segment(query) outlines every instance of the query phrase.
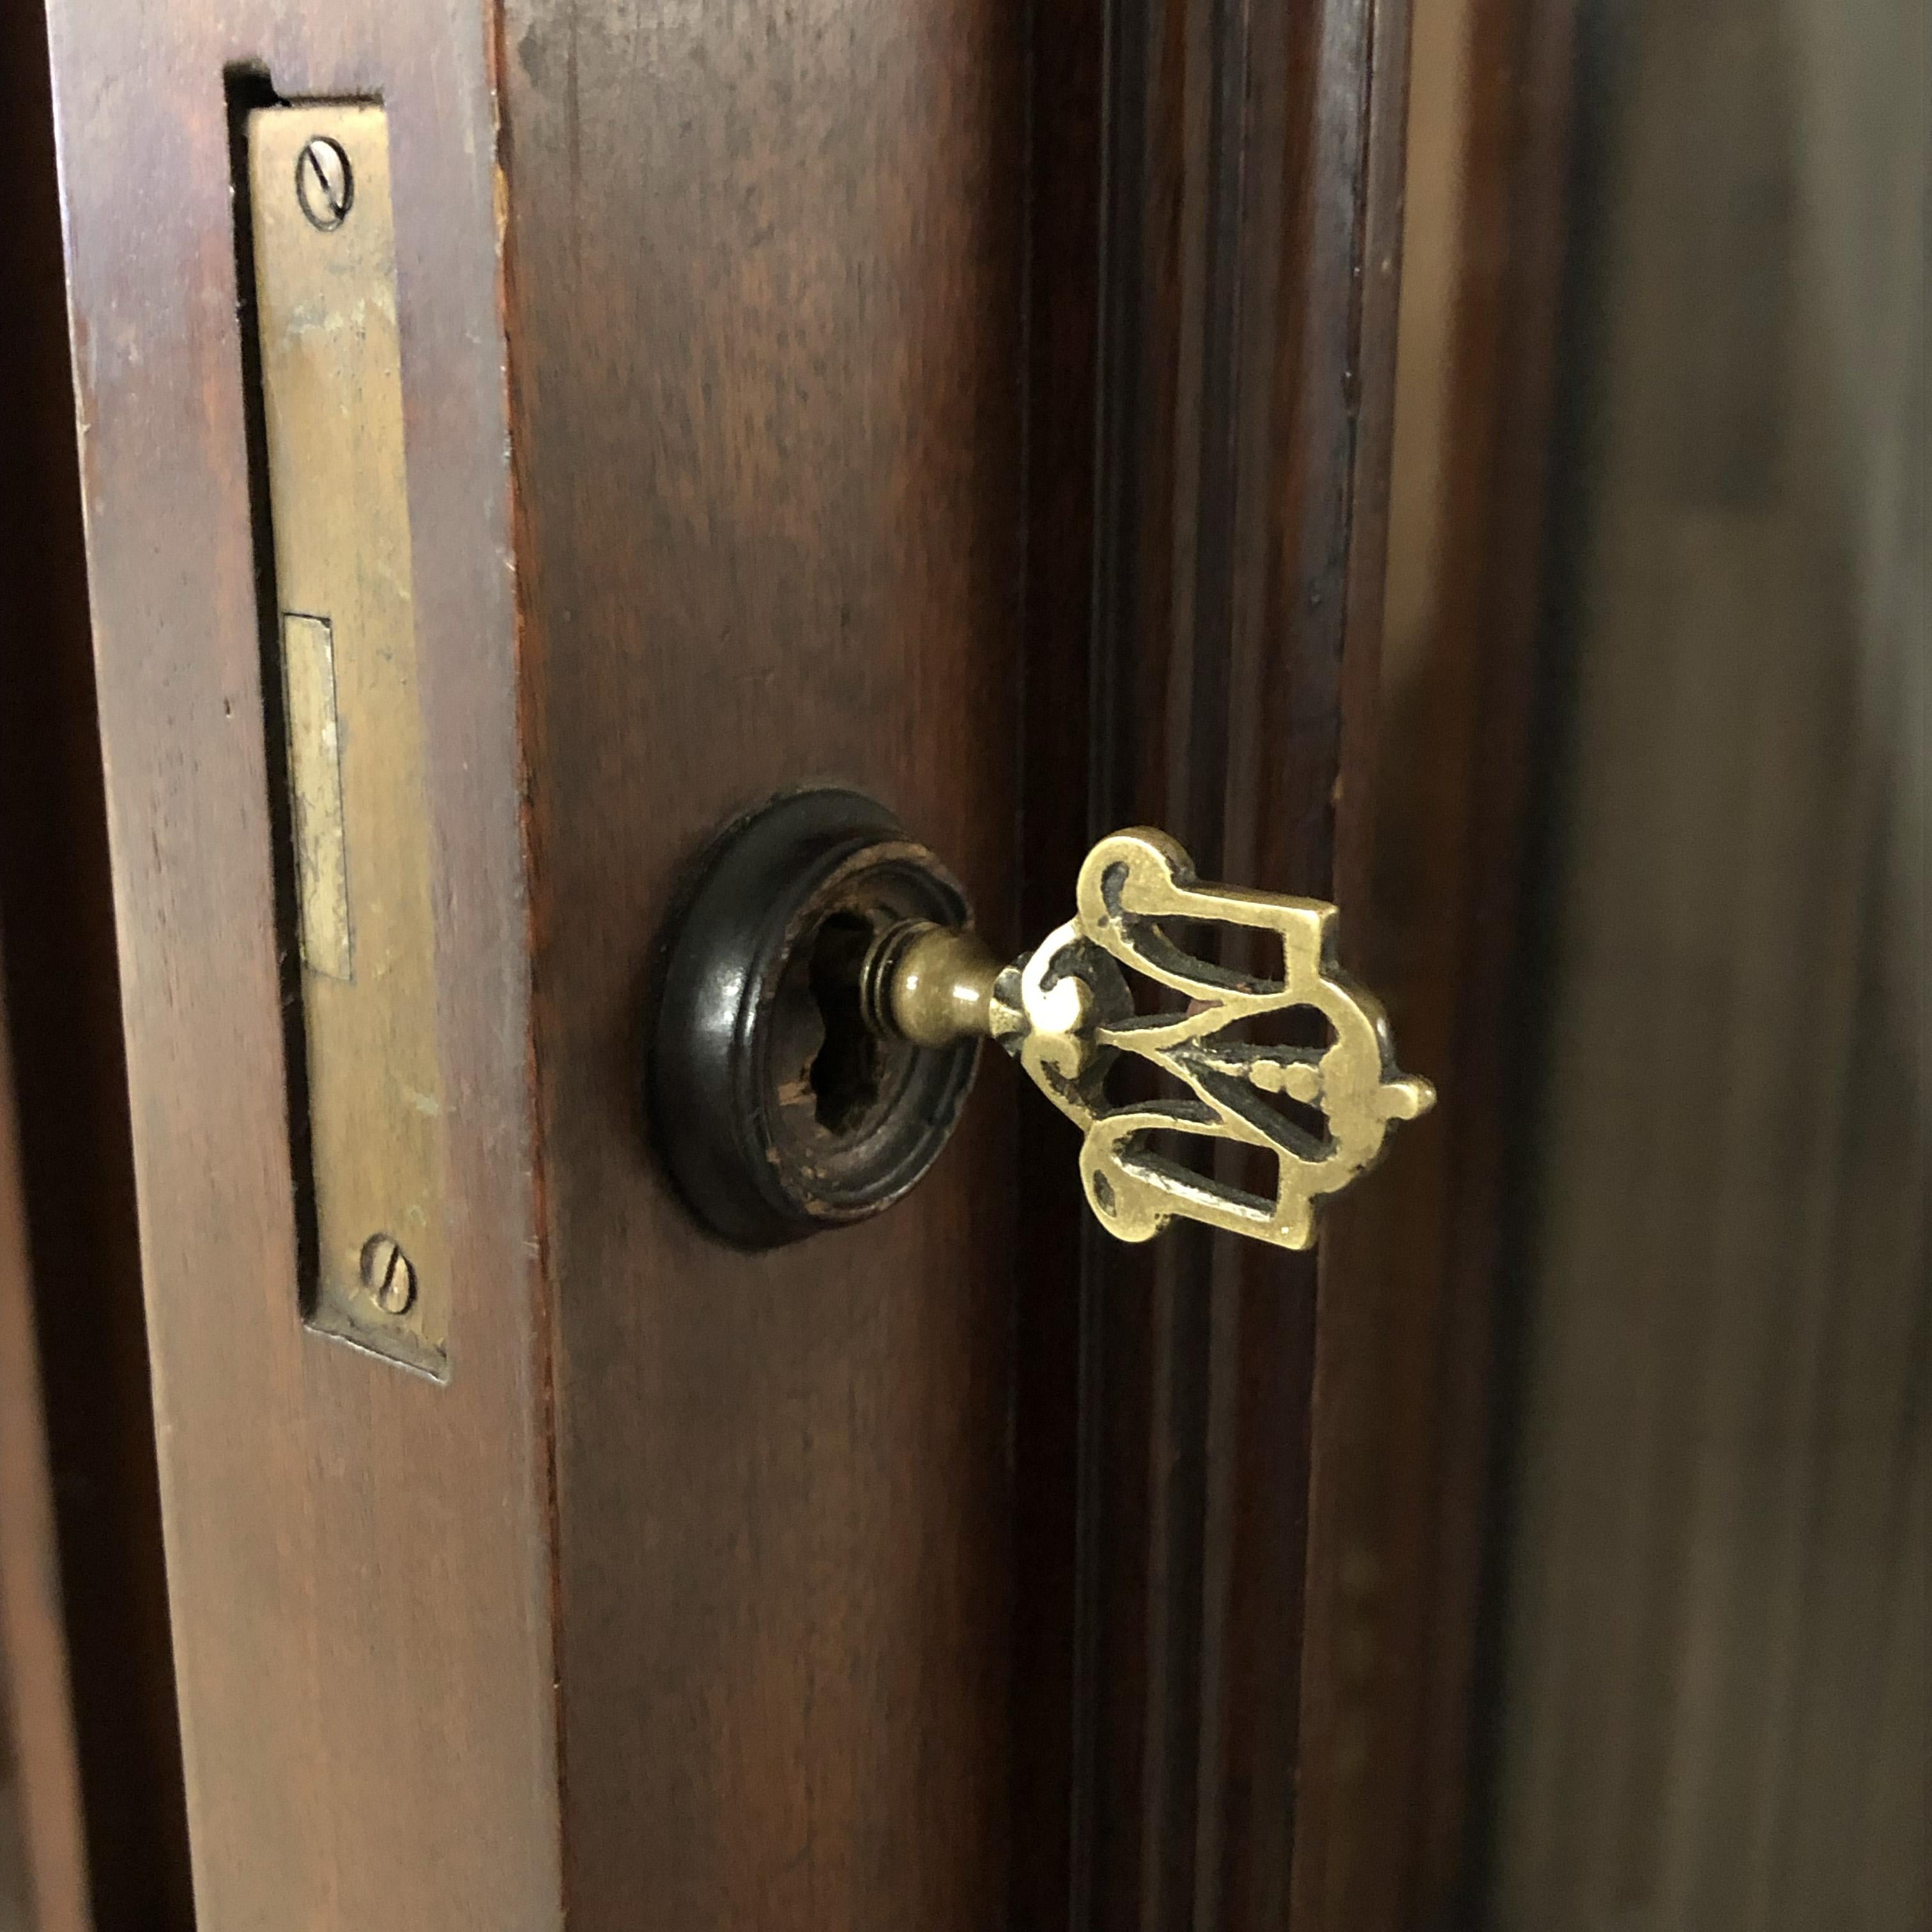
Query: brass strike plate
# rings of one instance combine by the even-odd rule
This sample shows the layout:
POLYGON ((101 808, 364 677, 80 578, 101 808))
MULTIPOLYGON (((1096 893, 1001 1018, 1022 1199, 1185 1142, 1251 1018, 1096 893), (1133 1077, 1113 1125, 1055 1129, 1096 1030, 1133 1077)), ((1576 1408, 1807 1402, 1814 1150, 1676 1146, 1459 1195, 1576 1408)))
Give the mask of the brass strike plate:
POLYGON ((256 110, 247 119, 248 170, 276 600, 292 868, 298 938, 308 1173, 313 1251, 299 1293, 302 1315, 315 1328, 439 1376, 446 1370, 450 1302, 442 1079, 438 1043, 430 860, 413 610, 388 145, 386 113, 374 104, 316 103, 256 110))

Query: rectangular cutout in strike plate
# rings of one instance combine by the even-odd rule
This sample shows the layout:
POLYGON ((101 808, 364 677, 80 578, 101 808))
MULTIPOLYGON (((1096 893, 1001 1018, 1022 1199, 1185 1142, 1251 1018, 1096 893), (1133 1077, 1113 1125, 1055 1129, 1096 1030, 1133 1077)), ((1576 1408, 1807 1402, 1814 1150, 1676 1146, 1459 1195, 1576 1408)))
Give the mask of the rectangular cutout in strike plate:
POLYGON ((304 969, 340 981, 353 982, 353 942, 347 881, 338 710, 332 625, 327 619, 284 612, 280 624, 283 690, 288 755, 287 778, 296 875, 299 956, 304 969))
POLYGON ((438 1042, 431 862, 412 591, 388 130, 385 111, 369 103, 313 103, 256 107, 245 117, 247 186, 278 653, 286 827, 300 974, 301 1076, 290 1083, 306 1113, 292 1137, 305 1147, 310 1240, 300 1309, 313 1327, 438 1376, 446 1369, 450 1300, 442 1075, 438 1042))

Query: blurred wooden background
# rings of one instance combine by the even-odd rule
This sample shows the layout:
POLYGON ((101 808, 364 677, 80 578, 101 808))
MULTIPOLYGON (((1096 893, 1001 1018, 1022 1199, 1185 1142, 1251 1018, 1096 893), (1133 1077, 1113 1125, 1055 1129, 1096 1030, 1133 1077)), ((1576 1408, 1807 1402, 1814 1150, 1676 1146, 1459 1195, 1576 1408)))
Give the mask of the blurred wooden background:
POLYGON ((1365 1514, 1364 1711, 1370 1714, 1353 1926, 1486 1924, 1504 1932, 1901 1932, 1932 1917, 1927 1869, 1928 1284, 1924 1247, 1926 23, 1910 0, 1722 0, 1704 8, 1445 0, 1418 8, 1383 757, 1384 963, 1406 1051, 1446 1086, 1436 1183, 1412 1160, 1391 1172, 1377 1432, 1382 1515, 1365 1514))
POLYGON ((1899 0, 1652 2, 1586 9, 1552 587, 1546 836, 1538 909, 1536 1142, 1523 1168, 1512 1333, 1514 1496, 1501 1585, 1490 1923, 1531 1932, 1614 1926, 1623 1932, 1903 1932, 1927 1924, 1928 1476, 1924 967, 1926 16, 1899 0))

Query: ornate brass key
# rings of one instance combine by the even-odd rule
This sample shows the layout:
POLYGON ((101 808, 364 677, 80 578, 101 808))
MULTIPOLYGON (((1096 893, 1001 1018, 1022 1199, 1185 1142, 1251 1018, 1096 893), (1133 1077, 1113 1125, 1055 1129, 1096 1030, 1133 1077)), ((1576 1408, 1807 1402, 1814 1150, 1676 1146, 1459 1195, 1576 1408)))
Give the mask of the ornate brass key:
POLYGON ((1378 1160, 1392 1123, 1417 1117, 1434 1101, 1430 1083, 1398 1072, 1382 1008, 1336 966, 1333 905, 1199 882, 1182 848, 1160 831, 1125 830, 1100 841, 1081 866, 1073 917, 1030 954, 1005 964, 974 932, 959 882, 882 806, 858 794, 830 789, 787 794, 741 820, 721 838, 668 946, 655 1037, 652 1090, 660 1144, 684 1197, 713 1231, 746 1247, 767 1246, 875 1214, 903 1196, 932 1165, 964 1106, 980 1040, 997 1040, 1083 1133, 1078 1165, 1087 1198, 1104 1226, 1124 1240, 1146 1240, 1177 1217, 1293 1249, 1313 1242, 1317 1202, 1343 1189, 1378 1160))
POLYGON ((1344 1188, 1378 1160, 1392 1122, 1415 1118, 1434 1102, 1430 1083, 1399 1072, 1382 1006, 1335 963, 1336 908, 1327 903, 1201 884, 1179 844, 1159 831, 1133 829, 1104 838, 1088 854, 1076 884, 1076 915, 1030 954, 1003 967, 970 931, 908 921, 876 942, 861 982, 868 1022, 918 1045, 938 1048, 976 1035, 997 1040, 1084 1135, 1079 1167, 1089 1202, 1105 1226, 1125 1240, 1146 1240, 1177 1216, 1292 1249, 1312 1244, 1315 1202, 1344 1188), (1274 1156, 1278 1178, 1271 1200, 1196 1172, 1159 1149, 1157 1138, 1178 1134, 1252 1146, 1274 1156), (1193 921, 1252 929, 1280 946, 1280 976, 1265 978, 1226 969, 1182 950, 1168 926, 1193 921), (1184 1090, 1174 1096, 1113 1104, 1105 1091, 1110 1069, 1121 1054, 1138 1055, 1184 1090), (1300 1008, 1318 1016, 1328 1038, 1319 1047, 1264 1044, 1241 1036, 1251 1022, 1300 1008), (1124 968, 1184 1000, 1184 1010, 1138 1012, 1124 968), (1325 1131, 1316 1134, 1273 1103, 1276 1095, 1320 1112, 1325 1131))

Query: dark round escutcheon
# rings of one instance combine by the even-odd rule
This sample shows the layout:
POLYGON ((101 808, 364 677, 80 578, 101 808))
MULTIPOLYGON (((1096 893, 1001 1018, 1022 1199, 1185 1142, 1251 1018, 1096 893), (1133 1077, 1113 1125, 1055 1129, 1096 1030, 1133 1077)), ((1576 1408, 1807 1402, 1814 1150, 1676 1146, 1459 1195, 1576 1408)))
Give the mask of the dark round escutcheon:
POLYGON ((955 1126, 975 1070, 976 1042, 937 1052, 878 1037, 861 1016, 860 970, 875 938, 907 919, 961 926, 970 912, 959 883, 882 805, 850 790, 824 789, 787 794, 740 820, 715 844, 670 932, 652 1041, 649 1083, 654 1131, 680 1192, 701 1221, 723 1238, 746 1249, 768 1248, 875 1214, 904 1195, 932 1165, 955 1126))

